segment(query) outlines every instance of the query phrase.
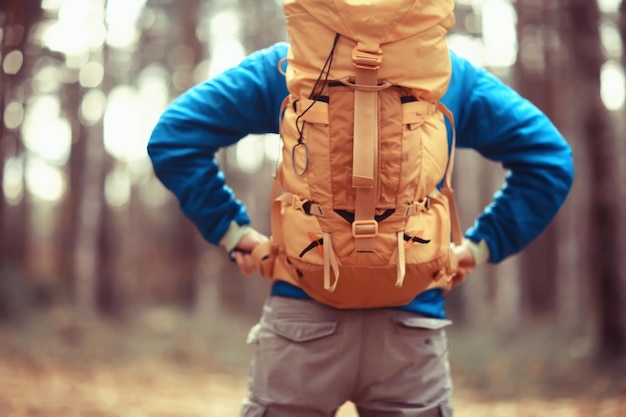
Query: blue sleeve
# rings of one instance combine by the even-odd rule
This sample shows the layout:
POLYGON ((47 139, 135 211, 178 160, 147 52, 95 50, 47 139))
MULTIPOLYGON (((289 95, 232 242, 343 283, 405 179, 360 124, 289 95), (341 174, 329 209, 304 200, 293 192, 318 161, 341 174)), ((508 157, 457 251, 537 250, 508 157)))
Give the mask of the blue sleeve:
POLYGON ((216 150, 233 144, 248 134, 276 133, 278 129, 278 116, 280 105, 287 92, 283 75, 278 70, 278 62, 286 55, 287 45, 282 43, 254 53, 245 59, 237 66, 207 81, 192 88, 177 98, 167 107, 154 128, 148 143, 148 151, 157 177, 177 198, 183 212, 196 226, 207 241, 214 244, 218 244, 233 220, 240 225, 249 224, 249 216, 243 204, 235 198, 233 192, 227 185, 215 157, 216 150))
POLYGON ((466 237, 476 242, 485 239, 490 251, 490 262, 496 263, 524 248, 546 228, 564 202, 573 182, 574 170, 571 148, 552 122, 535 106, 487 71, 474 67, 468 62, 453 55, 453 75, 450 88, 444 101, 449 98, 449 106, 456 114, 457 147, 475 150, 488 159, 500 163, 507 172, 506 180, 501 189, 495 193, 493 201, 466 232, 466 237))

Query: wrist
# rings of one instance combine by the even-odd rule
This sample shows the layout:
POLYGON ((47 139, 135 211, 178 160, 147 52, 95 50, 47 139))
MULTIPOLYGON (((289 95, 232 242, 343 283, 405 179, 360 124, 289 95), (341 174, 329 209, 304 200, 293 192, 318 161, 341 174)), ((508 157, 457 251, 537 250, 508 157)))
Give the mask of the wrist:
POLYGON ((239 225, 233 220, 229 226, 229 227, 224 235, 219 242, 219 245, 225 249, 228 252, 232 251, 237 245, 243 236, 250 232, 251 228, 249 225, 239 225))
POLYGON ((490 252, 485 240, 484 239, 478 242, 471 241, 470 239, 464 238, 462 244, 469 248, 472 253, 475 262, 475 266, 478 266, 486 262, 489 258, 490 252))

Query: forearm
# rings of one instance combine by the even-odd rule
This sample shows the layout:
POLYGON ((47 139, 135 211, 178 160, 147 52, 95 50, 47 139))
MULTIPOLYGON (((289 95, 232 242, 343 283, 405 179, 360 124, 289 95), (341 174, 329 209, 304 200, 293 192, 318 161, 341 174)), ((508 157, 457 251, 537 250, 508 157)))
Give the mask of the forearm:
POLYGON ((466 237, 475 242, 485 241, 489 249, 489 262, 496 263, 522 250, 545 229, 552 220, 564 202, 572 185, 574 169, 571 148, 556 128, 540 110, 489 74, 481 73, 472 87, 470 98, 465 102, 469 111, 460 119, 466 121, 459 128, 460 146, 476 150, 487 159, 500 163, 507 172, 506 181, 473 225, 466 231, 466 237))
POLYGON ((243 204, 235 196, 231 188, 227 184, 215 157, 217 150, 232 145, 248 134, 277 132, 279 104, 286 93, 283 76, 277 71, 277 63, 287 50, 285 45, 278 44, 249 56, 239 65, 188 90, 169 105, 154 128, 148 144, 148 151, 158 178, 177 198, 183 212, 197 227, 207 241, 231 249, 246 231, 240 227, 249 224, 249 217, 243 204))

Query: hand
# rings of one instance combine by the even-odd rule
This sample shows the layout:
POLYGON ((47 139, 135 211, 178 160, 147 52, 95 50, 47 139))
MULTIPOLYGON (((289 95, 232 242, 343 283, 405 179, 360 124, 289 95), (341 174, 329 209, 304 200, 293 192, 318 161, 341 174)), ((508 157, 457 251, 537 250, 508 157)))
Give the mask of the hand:
POLYGON ((251 229, 248 233, 241 238, 233 251, 235 261, 243 275, 248 276, 252 275, 256 269, 251 255, 250 255, 254 248, 259 244, 267 241, 268 237, 253 229, 251 229))
POLYGON ((453 279, 455 285, 460 283, 464 281, 466 276, 472 272, 476 265, 473 253, 467 245, 463 244, 454 247, 452 251, 456 254, 458 261, 457 270, 456 274, 453 279))

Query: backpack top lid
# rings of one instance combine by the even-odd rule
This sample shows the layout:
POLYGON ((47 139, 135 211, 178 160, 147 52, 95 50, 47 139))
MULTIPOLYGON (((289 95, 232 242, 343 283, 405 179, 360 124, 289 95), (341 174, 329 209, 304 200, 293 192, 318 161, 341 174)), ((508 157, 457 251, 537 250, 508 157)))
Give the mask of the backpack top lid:
POLYGON ((300 7, 326 25, 333 31, 351 39, 360 39, 360 49, 366 51, 377 52, 380 45, 389 42, 401 40, 429 30, 440 24, 445 29, 454 24, 454 1, 448 0, 324 0, 284 0, 285 8, 294 7, 300 7))

